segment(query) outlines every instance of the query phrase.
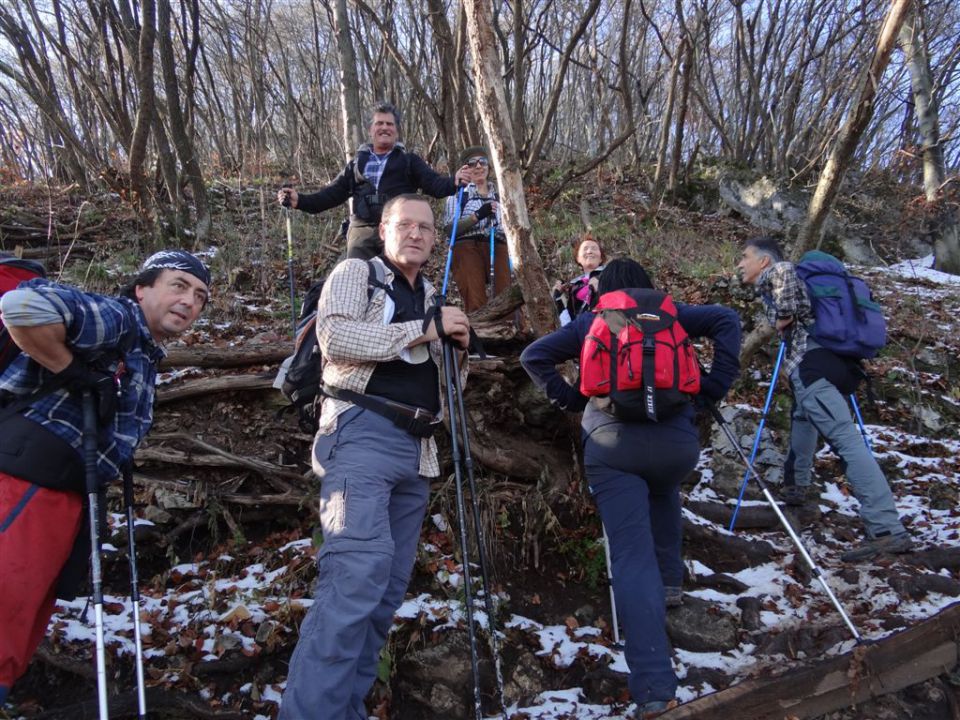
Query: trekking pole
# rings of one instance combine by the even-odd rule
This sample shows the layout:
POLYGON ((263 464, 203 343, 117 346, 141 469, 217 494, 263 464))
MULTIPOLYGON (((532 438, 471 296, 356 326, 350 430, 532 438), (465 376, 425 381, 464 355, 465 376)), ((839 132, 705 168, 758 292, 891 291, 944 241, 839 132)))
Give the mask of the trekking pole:
POLYGON ((873 449, 862 418, 861 412, 854 393, 850 393, 849 398, 862 436, 868 450, 872 453, 873 449))
POLYGON ((605 527, 601 522, 602 528, 602 533, 605 556, 606 567, 609 584, 609 590, 611 610, 612 627, 615 644, 619 646, 621 643, 620 630, 613 584, 614 580, 612 572, 612 566, 609 548, 609 542, 605 527))
POLYGON ((454 248, 456 237, 457 222, 459 218, 465 186, 460 185, 456 196, 450 236, 442 286, 440 294, 438 307, 444 305, 446 301, 447 292, 454 248))
POLYGON ((444 373, 446 377, 447 399, 449 411, 451 444, 454 467, 457 510, 461 551, 466 615, 470 650, 471 666, 474 683, 473 699, 476 720, 482 720, 482 713, 480 693, 480 681, 477 643, 474 625, 473 613, 474 609, 471 582, 468 539, 466 525, 466 515, 464 503, 460 442, 456 414, 455 386, 451 379, 458 370, 455 358, 456 351, 449 342, 443 342, 444 373))
POLYGON ((707 405, 711 413, 731 444, 747 467, 748 474, 754 477, 767 501, 810 570, 812 576, 818 580, 826 594, 841 616, 857 643, 863 642, 861 636, 826 581, 821 570, 809 554, 772 495, 768 486, 757 471, 736 440, 727 422, 714 403, 708 401, 707 405))
MULTIPOLYGON (((460 432, 462 444, 462 461, 466 472, 471 499, 471 506, 478 553, 485 608, 488 618, 488 630, 495 671, 496 687, 504 719, 506 720, 506 704, 504 694, 504 684, 500 658, 499 641, 496 628, 494 600, 490 588, 488 568, 486 558, 485 541, 478 503, 478 494, 470 445, 460 372, 458 352, 447 342, 452 360, 453 375, 448 377, 448 386, 452 377, 453 381, 457 416, 456 425, 460 432)), ((457 430, 451 420, 451 435, 457 430)))
POLYGON ((89 516, 91 547, 91 580, 95 619, 96 641, 96 660, 99 716, 100 720, 108 720, 109 714, 107 699, 107 682, 105 665, 106 659, 105 654, 103 608, 102 573, 100 554, 99 519, 99 485, 97 467, 98 452, 97 413, 92 389, 84 389, 82 396, 83 424, 83 438, 82 442, 89 516))
MULTIPOLYGON (((287 261, 289 284, 291 310, 292 332, 295 344, 297 333, 296 302, 293 257, 292 226, 289 195, 285 194, 282 204, 284 208, 287 240, 287 261)), ((289 188, 289 185, 284 185, 283 188, 289 188)))
MULTIPOLYGON (((780 369, 786 348, 786 341, 781 340, 770 383, 749 459, 749 463, 742 480, 736 505, 727 531, 733 532, 738 513, 741 506, 750 473, 750 466, 754 462, 761 440, 761 436, 775 389, 780 369)), ((738 450, 740 443, 735 443, 738 450)))
MULTIPOLYGON (((463 470, 466 470, 471 496, 473 522, 478 548, 478 554, 491 646, 495 669, 498 696, 501 706, 503 720, 507 720, 503 680, 492 595, 490 591, 482 529, 477 501, 477 494, 461 383, 458 351, 451 342, 445 340, 442 344, 450 424, 451 448, 454 470, 458 519, 463 571, 465 603, 474 687, 474 708, 476 720, 482 720, 479 667, 477 644, 473 615, 474 610, 469 562, 469 544, 466 525, 467 521, 463 489, 463 470)), ((452 227, 441 294, 438 297, 438 310, 445 305, 454 245, 456 238, 456 222, 452 227)), ((462 185, 457 195, 453 217, 458 218, 464 189, 462 185)))
POLYGON ((135 652, 135 666, 137 682, 138 712, 138 720, 146 720, 146 704, 142 636, 140 618, 140 598, 136 554, 134 527, 134 502, 132 469, 128 463, 124 468, 123 474, 124 490, 124 500, 126 513, 128 540, 128 554, 131 590, 131 604, 134 628, 135 652))
POLYGON ((489 231, 490 259, 489 279, 490 285, 490 299, 492 300, 495 296, 495 277, 494 273, 495 253, 495 228, 492 224, 489 231))

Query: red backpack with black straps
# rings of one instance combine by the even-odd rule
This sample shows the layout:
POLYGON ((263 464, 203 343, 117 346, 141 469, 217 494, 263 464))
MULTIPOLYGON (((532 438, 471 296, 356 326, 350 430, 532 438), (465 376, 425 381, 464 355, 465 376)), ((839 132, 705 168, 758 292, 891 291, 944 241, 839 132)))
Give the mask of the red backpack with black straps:
MULTIPOLYGON (((10 255, 0 253, 0 296, 18 286, 21 282, 46 276, 44 268, 39 262, 21 259, 10 255)), ((20 350, 10 337, 0 316, 0 374, 4 371, 18 354, 20 350)))
POLYGON ((580 360, 580 391, 602 409, 611 410, 618 419, 633 421, 658 421, 674 415, 700 391, 700 369, 693 346, 686 332, 677 320, 677 310, 670 295, 653 289, 627 289, 607 293, 601 296, 595 308, 595 317, 583 344, 580 360))

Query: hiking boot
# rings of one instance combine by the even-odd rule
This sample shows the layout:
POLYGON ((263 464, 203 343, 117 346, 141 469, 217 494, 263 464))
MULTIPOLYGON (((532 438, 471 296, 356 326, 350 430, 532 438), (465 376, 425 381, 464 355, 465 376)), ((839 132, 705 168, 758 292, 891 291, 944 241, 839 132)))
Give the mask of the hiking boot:
POLYGON ((651 720, 678 706, 677 700, 673 699, 669 701, 660 701, 654 700, 638 705, 637 711, 634 716, 635 720, 651 720))
POLYGON ((679 586, 664 586, 664 592, 665 606, 668 608, 672 608, 681 606, 683 597, 682 588, 679 586))
POLYGON ((810 485, 788 485, 781 488, 779 495, 786 505, 794 507, 799 507, 805 505, 808 499, 810 485))
POLYGON ((866 538, 855 548, 841 554, 841 559, 845 562, 852 562, 870 560, 882 554, 898 554, 911 552, 914 542, 907 532, 902 533, 881 535, 873 538, 866 538))

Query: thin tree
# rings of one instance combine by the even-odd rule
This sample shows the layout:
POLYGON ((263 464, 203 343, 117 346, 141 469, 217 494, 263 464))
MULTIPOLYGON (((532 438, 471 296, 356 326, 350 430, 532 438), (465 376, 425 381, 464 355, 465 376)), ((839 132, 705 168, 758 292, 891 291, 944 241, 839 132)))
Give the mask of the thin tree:
MULTIPOLYGON (((910 74, 914 103, 914 111, 922 152, 923 182, 926 200, 930 203, 937 203, 946 175, 940 135, 938 107, 933 95, 933 81, 925 39, 922 34, 921 9, 918 4, 912 2, 912 8, 900 32, 900 41, 910 74)), ((960 275, 960 233, 955 210, 945 202, 942 207, 935 210, 930 229, 934 239, 935 267, 940 270, 960 275)))
POLYGON ((474 80, 481 122, 488 137, 499 189, 509 249, 534 332, 539 336, 549 332, 557 327, 556 313, 537 247, 532 236, 510 108, 507 103, 503 79, 504 71, 493 30, 493 17, 489 4, 483 0, 465 0, 464 4, 474 80))
POLYGON ((898 34, 910 10, 911 0, 893 0, 881 26, 873 56, 862 77, 859 94, 853 108, 839 132, 839 136, 829 156, 808 209, 807 217, 794 248, 793 256, 796 260, 806 251, 819 246, 825 222, 861 137, 873 117, 878 87, 897 41, 898 34))

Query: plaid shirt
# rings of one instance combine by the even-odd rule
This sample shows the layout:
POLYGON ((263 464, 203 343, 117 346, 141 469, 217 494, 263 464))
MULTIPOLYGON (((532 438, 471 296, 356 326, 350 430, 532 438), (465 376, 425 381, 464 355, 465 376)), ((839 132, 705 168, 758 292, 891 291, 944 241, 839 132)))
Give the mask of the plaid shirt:
MULTIPOLYGON (((371 146, 366 146, 362 149, 368 149, 370 154, 368 159, 364 166, 363 175, 371 184, 374 188, 378 188, 384 170, 388 161, 393 156, 393 149, 384 155, 380 156, 373 151, 371 146)), ((399 146, 401 150, 403 146, 399 146)))
MULTIPOLYGON (((87 293, 42 279, 21 283, 20 288, 30 288, 46 298, 62 318, 66 329, 66 344, 77 356, 93 360, 102 355, 111 370, 117 369, 120 346, 131 344, 124 357, 125 371, 121 381, 124 387, 113 422, 109 428, 101 428, 99 446, 98 471, 101 482, 109 482, 118 477, 122 466, 129 461, 152 424, 157 364, 164 354, 151 335, 139 306, 133 300, 87 293), (135 341, 124 343, 132 331, 138 334, 135 341)), ((63 388, 39 399, 23 411, 24 416, 38 423, 70 444, 78 453, 82 453, 82 409, 80 400, 63 388)), ((37 390, 54 375, 21 352, 0 378, 0 389, 21 397, 37 390)))
MULTIPOLYGON (((488 182, 489 195, 481 196, 476 186, 471 183, 464 190, 463 201, 457 221, 457 231, 456 240, 473 239, 489 240, 489 227, 494 226, 499 230, 501 226, 500 210, 499 203, 495 214, 476 222, 473 215, 485 202, 498 202, 498 197, 495 186, 488 182)), ((449 234, 450 225, 454 220, 457 196, 456 194, 446 199, 444 218, 444 224, 447 229, 445 234, 449 234)))
POLYGON ((783 372, 787 378, 799 365, 807 349, 809 329, 814 320, 812 309, 805 285, 797 276, 795 267, 791 262, 783 261, 775 264, 763 271, 758 279, 757 288, 764 305, 766 318, 774 327, 778 320, 794 317, 794 322, 788 327, 787 348, 783 362, 783 372))
MULTIPOLYGON (((366 260, 348 259, 338 264, 325 282, 318 306, 317 325, 318 342, 324 359, 323 383, 363 394, 378 363, 427 352, 443 373, 442 350, 440 341, 430 342, 428 351, 423 344, 407 351, 406 346, 423 335, 421 320, 390 324, 392 308, 388 308, 386 292, 375 292, 368 303, 368 270, 366 260)), ((349 402, 324 396, 322 402, 318 434, 327 435, 335 432, 339 415, 353 406, 349 402)), ((422 439, 419 473, 426 477, 438 477, 440 472, 435 440, 431 437, 422 439)), ((433 286, 424 279, 425 309, 430 307, 436 294, 433 286)), ((396 276, 389 266, 384 265, 385 284, 392 285, 396 276)), ((466 379, 466 361, 461 364, 461 380, 466 379)), ((437 390, 443 408, 443 399, 439 384, 437 390)), ((382 262, 378 257, 372 262, 382 262)))

